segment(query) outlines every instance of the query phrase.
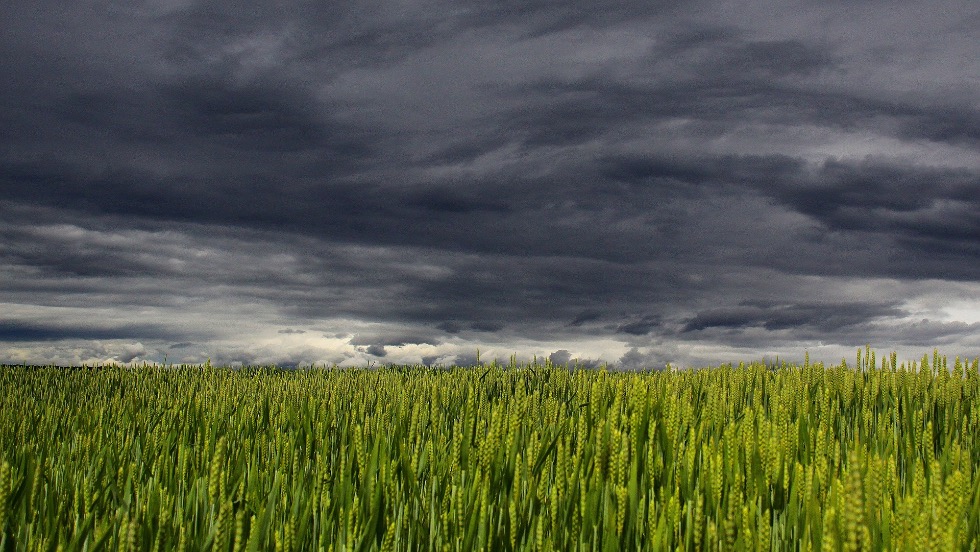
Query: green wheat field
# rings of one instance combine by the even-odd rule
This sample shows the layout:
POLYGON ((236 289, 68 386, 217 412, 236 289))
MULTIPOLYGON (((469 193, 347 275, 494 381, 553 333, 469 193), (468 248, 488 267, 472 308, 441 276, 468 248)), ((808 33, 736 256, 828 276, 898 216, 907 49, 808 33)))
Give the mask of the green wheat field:
POLYGON ((0 367, 0 550, 69 551, 529 550, 725 550, 738 551, 977 550, 980 515, 977 469, 980 458, 980 380, 977 361, 947 360, 937 352, 916 362, 899 363, 894 353, 880 359, 868 348, 858 351, 855 364, 741 364, 702 369, 624 372, 536 363, 443 368, 411 366, 352 369, 194 366, 0 367))

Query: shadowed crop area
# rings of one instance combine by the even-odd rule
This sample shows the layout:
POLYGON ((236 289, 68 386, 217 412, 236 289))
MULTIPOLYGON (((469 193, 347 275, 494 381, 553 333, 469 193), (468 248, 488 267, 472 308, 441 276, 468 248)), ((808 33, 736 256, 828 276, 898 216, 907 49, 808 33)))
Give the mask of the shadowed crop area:
POLYGON ((950 360, 938 354, 900 365, 894 354, 879 360, 866 348, 858 351, 856 364, 744 364, 683 371, 620 372, 536 363, 443 368, 416 366, 351 369, 220 368, 210 366, 53 368, 0 366, 0 550, 628 550, 976 550, 980 516, 976 468, 980 459, 980 378, 977 361, 950 360))

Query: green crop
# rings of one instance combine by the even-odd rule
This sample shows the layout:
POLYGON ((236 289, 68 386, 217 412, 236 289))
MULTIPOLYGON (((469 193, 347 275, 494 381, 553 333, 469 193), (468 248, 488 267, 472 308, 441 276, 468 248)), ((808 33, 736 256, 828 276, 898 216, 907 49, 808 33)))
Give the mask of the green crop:
POLYGON ((737 551, 976 550, 980 524, 980 495, 976 470, 980 457, 980 377, 977 359, 969 365, 957 359, 950 371, 940 354, 900 366, 894 354, 877 361, 867 348, 856 366, 811 364, 772 367, 759 363, 694 370, 628 373, 533 364, 465 368, 387 367, 375 369, 308 369, 177 367, 0 368, 0 550, 221 550, 730 550, 737 551))

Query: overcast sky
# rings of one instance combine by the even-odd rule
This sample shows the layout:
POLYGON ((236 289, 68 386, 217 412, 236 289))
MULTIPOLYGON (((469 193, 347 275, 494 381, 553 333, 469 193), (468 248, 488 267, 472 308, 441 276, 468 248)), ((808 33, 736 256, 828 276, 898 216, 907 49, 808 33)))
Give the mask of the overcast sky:
POLYGON ((866 344, 913 359, 936 347, 951 356, 980 354, 980 5, 975 0, 778 2, 762 1, 521 1, 255 2, 159 0, 146 2, 8 2, 0 31, 0 362, 59 363, 150 361, 295 364, 450 363, 515 355, 604 361, 628 368, 780 358, 835 361, 866 344))

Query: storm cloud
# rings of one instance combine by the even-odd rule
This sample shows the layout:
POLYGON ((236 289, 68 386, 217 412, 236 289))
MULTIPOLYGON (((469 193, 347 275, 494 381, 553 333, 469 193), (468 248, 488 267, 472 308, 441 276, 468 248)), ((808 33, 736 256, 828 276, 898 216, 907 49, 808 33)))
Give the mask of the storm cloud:
POLYGON ((233 1, 10 5, 1 27, 0 134, 0 362, 150 361, 357 365, 376 361, 440 364, 498 358, 600 359, 632 370, 811 354, 835 360, 866 342, 916 358, 933 347, 975 357, 980 341, 980 11, 970 0, 831 2, 805 8, 700 0, 670 3, 612 0, 596 3, 423 1, 393 5, 295 2, 246 10, 233 1))

